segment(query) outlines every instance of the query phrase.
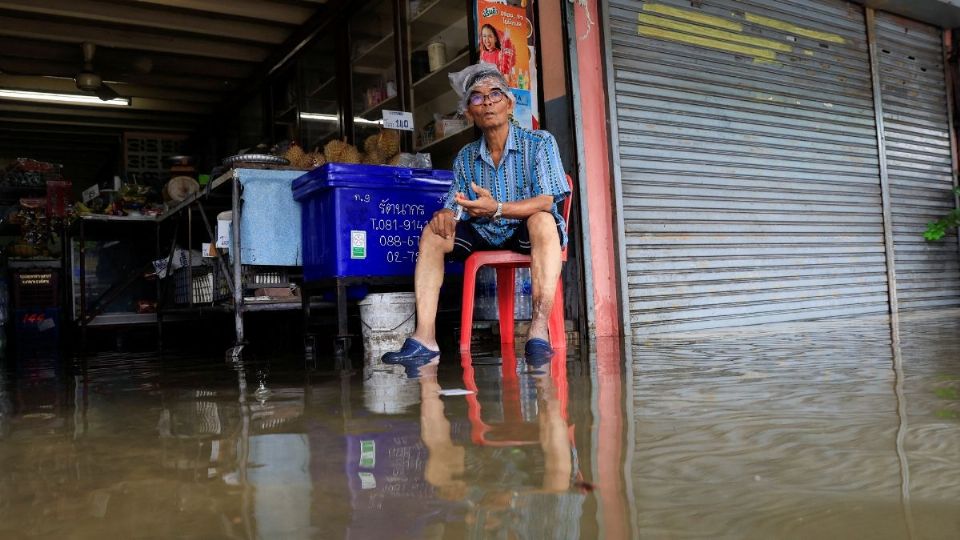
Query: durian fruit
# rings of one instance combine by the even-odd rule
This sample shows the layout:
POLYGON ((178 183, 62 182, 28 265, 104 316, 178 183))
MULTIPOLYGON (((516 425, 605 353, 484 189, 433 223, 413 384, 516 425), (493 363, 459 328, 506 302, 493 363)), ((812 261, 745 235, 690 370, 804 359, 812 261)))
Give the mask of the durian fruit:
POLYGON ((361 162, 361 157, 360 153, 357 148, 352 145, 347 145, 343 151, 341 157, 340 161, 343 163, 356 164, 361 162))
POLYGON ((399 152, 400 140, 400 133, 398 130, 386 129, 381 129, 378 133, 371 135, 364 140, 363 145, 364 153, 369 154, 375 151, 382 157, 386 158, 394 155, 399 152))
POLYGON ((285 151, 283 157, 289 161, 292 167, 300 169, 305 168, 305 154, 299 145, 293 144, 285 151))
POLYGON ((334 140, 327 143, 324 149, 324 155, 327 162, 352 163, 360 163, 360 153, 354 146, 339 140, 334 140))
POLYGON ((400 151, 400 142, 401 138, 399 130, 387 129, 381 129, 379 141, 376 143, 380 154, 383 156, 392 156, 396 154, 400 151))
POLYGON ((377 149, 381 134, 377 133, 369 136, 364 140, 363 145, 363 149, 366 154, 369 154, 373 151, 377 149))
POLYGON ((343 155, 349 145, 344 137, 344 140, 330 140, 324 147, 323 152, 327 162, 340 162, 343 155))
POLYGON ((380 165, 384 164, 385 160, 376 148, 373 149, 364 154, 362 162, 363 164, 374 165, 380 165))
POLYGON ((326 159, 323 153, 318 151, 307 153, 306 156, 309 161, 309 168, 316 168, 321 166, 326 163, 326 159))

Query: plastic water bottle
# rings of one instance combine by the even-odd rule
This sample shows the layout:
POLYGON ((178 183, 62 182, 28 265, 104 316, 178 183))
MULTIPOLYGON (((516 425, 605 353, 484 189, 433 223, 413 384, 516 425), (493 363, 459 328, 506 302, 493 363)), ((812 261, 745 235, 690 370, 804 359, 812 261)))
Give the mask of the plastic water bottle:
POLYGON ((478 270, 475 296, 474 319, 479 320, 497 320, 496 284, 496 270, 492 267, 483 267, 478 270))
POLYGON ((529 268, 519 268, 514 271, 515 277, 515 313, 514 315, 516 320, 530 320, 532 317, 532 282, 529 268))

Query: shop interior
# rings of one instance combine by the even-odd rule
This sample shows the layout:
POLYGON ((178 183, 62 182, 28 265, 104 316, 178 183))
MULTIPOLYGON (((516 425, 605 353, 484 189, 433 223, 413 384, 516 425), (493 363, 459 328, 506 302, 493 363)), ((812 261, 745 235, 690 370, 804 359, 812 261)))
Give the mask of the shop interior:
MULTIPOLYGON (((27 0, 7 3, 0 13, 0 241, 2 248, 1 315, 11 347, 83 344, 90 335, 123 336, 128 328, 147 328, 163 337, 163 326, 198 320, 218 320, 228 341, 243 341, 237 321, 263 311, 299 324, 303 313, 316 315, 319 335, 357 334, 354 303, 366 290, 338 291, 349 298, 350 332, 336 326, 341 310, 337 287, 303 299, 303 261, 272 253, 293 225, 281 218, 262 229, 256 213, 275 216, 278 208, 251 198, 256 191, 233 170, 274 170, 289 181, 328 162, 448 170, 458 149, 478 136, 473 126, 456 112, 456 98, 446 76, 479 59, 474 0, 247 0, 234 2, 149 0, 140 2, 27 0), (412 130, 383 130, 384 110, 412 112, 412 130), (271 249, 234 258, 230 252, 233 229, 244 229, 243 250, 268 241, 271 249)), ((571 115, 567 101, 564 49, 537 43, 539 62, 559 66, 534 97, 542 106, 541 125, 556 132, 569 170, 576 170, 568 135, 571 115)), ((577 334, 581 299, 576 245, 565 273, 567 330, 577 334)), ((540 6, 530 25, 538 33, 541 18, 552 23, 543 40, 563 40, 559 8, 540 6)), ((410 290, 401 279, 382 285, 410 290)))

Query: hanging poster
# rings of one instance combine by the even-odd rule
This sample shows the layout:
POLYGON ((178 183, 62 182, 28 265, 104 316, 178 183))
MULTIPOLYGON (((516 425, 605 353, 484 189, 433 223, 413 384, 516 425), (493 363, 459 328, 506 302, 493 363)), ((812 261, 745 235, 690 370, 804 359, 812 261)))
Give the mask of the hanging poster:
POLYGON ((510 85, 513 93, 517 98, 514 116, 521 126, 539 130, 539 116, 536 85, 536 77, 535 36, 533 22, 534 0, 476 0, 477 12, 477 29, 479 60, 496 65, 510 85))

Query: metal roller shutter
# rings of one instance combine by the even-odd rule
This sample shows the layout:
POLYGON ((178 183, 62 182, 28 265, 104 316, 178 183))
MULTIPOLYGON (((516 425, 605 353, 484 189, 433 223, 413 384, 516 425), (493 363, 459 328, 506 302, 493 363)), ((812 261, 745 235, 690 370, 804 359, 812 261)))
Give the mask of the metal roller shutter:
POLYGON ((614 145, 620 161, 615 174, 621 185, 631 326, 636 335, 888 312, 888 303, 876 132, 863 9, 843 2, 824 0, 790 2, 775 0, 632 1, 610 0, 608 12, 616 118, 614 145))
POLYGON ((960 266, 955 232, 940 243, 927 243, 922 236, 926 223, 942 216, 954 207, 951 152, 941 31, 936 28, 877 11, 875 20, 885 141, 894 235, 898 303, 902 311, 960 305, 960 266))

